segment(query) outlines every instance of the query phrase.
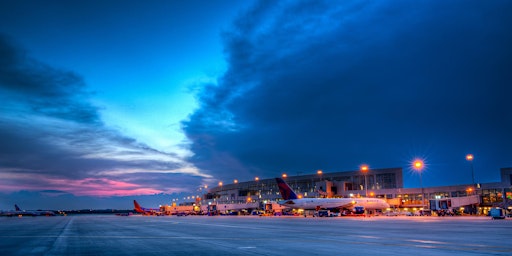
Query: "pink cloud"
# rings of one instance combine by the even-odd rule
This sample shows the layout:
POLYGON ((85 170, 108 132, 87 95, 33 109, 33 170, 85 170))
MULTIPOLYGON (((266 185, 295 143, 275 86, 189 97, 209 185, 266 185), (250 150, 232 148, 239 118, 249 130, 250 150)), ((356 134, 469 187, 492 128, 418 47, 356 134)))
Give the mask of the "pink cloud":
POLYGON ((9 180, 9 182, 2 182, 0 178, 0 190, 5 191, 32 190, 59 190, 79 196, 97 196, 101 197, 116 196, 121 196, 144 195, 163 193, 164 191, 137 184, 105 178, 96 178, 72 179, 53 178, 40 175, 35 175, 18 175, 5 180, 9 180))
POLYGON ((145 187, 136 184, 113 180, 105 178, 87 178, 79 180, 66 180, 68 179, 55 180, 49 179, 48 183, 53 184, 61 190, 67 191, 76 195, 99 196, 122 196, 139 195, 161 193, 164 191, 145 187))

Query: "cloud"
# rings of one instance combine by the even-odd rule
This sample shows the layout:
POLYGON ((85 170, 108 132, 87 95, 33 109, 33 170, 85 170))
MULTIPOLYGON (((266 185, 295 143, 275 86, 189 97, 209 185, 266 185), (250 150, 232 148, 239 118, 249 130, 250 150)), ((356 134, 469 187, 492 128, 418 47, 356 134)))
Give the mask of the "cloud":
MULTIPOLYGON (((512 65, 511 34, 512 20, 507 13, 512 7, 510 3, 501 1, 485 2, 476 1, 424 2, 346 1, 342 3, 326 1, 290 1, 277 3, 262 0, 235 21, 233 27, 223 34, 228 70, 216 83, 205 84, 199 98, 201 107, 183 124, 194 154, 190 161, 202 169, 209 170, 215 178, 228 180, 234 178, 273 177, 285 172, 311 172, 318 169, 333 171, 355 169, 364 161, 376 167, 404 166, 417 154, 429 155, 432 176, 454 169, 459 173, 464 173, 465 164, 458 161, 469 151, 478 153, 486 162, 481 167, 497 173, 500 166, 512 164, 508 158, 512 153, 506 142, 512 141, 512 117, 506 96, 511 94, 511 74, 508 70, 512 65)), ((464 182, 462 174, 437 182, 464 182)))
POLYGON ((90 92, 80 76, 72 72, 54 68, 31 58, 11 39, 0 34, 0 98, 2 102, 0 109, 0 136, 2 143, 0 150, 0 190, 4 191, 56 189, 79 195, 101 196, 170 193, 186 190, 194 190, 197 184, 201 184, 203 179, 208 179, 209 175, 202 172, 173 153, 157 151, 140 142, 104 125, 99 114, 101 109, 89 102, 94 93, 90 92), (194 181, 188 185, 170 181, 182 176, 193 176, 187 180, 194 181))
MULTIPOLYGON (((169 202, 169 194, 160 194, 120 196, 105 197, 89 196, 79 196, 62 191, 56 190, 33 191, 21 190, 10 193, 0 193, 5 200, 0 201, 0 209, 5 211, 14 210, 14 203, 24 210, 37 210, 41 209, 48 210, 75 210, 106 209, 133 209, 133 200, 137 200, 144 207, 158 208, 158 206, 164 202, 169 202)), ((178 202, 180 202, 184 195, 176 196, 178 202)))
POLYGON ((97 109, 86 102, 82 101, 81 98, 90 96, 85 90, 85 86, 81 78, 77 75, 71 72, 58 70, 28 58, 27 54, 13 46, 11 41, 4 37, 0 37, 1 56, 3 60, 0 70, 0 81, 3 91, 10 97, 3 100, 14 101, 9 103, 25 104, 27 108, 26 110, 36 114, 77 122, 86 123, 90 123, 99 122, 97 109))

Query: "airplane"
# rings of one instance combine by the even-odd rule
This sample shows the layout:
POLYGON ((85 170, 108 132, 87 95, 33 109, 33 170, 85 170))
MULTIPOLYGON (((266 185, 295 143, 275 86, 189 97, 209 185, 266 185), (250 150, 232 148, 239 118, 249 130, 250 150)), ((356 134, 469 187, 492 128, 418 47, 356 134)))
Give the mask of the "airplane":
POLYGON ((15 206, 15 210, 13 211, 2 212, 1 215, 4 216, 55 216, 55 212, 51 211, 41 211, 43 210, 29 211, 21 210, 19 206, 16 203, 15 206))
POLYGON ((159 209, 145 208, 140 206, 136 200, 133 201, 134 205, 134 209, 137 213, 141 213, 144 215, 153 215, 160 216, 165 214, 159 210, 161 209, 159 209))
POLYGON ((344 208, 349 209, 357 213, 362 213, 366 210, 386 209, 390 207, 388 203, 381 199, 375 198, 299 198, 295 192, 291 188, 282 178, 276 178, 280 193, 284 200, 278 202, 278 204, 291 208, 309 210, 332 209, 342 209, 344 208))
POLYGON ((17 216, 37 216, 39 215, 34 212, 28 211, 29 212, 20 210, 20 209, 16 204, 15 206, 15 210, 7 211, 1 213, 1 216, 6 216, 10 217, 17 216))
POLYGON ((15 203, 15 208, 17 212, 22 212, 26 214, 26 215, 33 216, 55 216, 55 212, 53 211, 45 210, 41 210, 29 211, 21 210, 19 206, 16 204, 15 203))

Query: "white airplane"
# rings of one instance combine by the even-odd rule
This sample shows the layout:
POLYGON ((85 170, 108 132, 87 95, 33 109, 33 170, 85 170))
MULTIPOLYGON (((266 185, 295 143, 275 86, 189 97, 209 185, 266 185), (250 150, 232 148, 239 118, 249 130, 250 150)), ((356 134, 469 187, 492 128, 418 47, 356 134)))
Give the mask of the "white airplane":
POLYGON ((15 210, 13 211, 2 212, 1 215, 2 216, 55 216, 55 212, 51 211, 45 211, 41 210, 31 211, 21 210, 19 206, 16 203, 15 206, 15 210))
POLYGON ((345 208, 353 211, 357 213, 362 213, 365 209, 368 210, 385 209, 390 207, 386 201, 376 198, 299 198, 287 183, 282 178, 276 178, 277 183, 283 200, 277 203, 283 206, 298 209, 310 210, 331 209, 341 209, 345 208))

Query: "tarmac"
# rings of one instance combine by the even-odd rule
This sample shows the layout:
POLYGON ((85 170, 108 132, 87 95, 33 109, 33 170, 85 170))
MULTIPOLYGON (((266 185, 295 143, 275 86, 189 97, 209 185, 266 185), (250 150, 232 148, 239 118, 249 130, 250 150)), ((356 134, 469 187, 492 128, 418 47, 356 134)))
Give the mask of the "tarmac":
POLYGON ((49 217, 0 217, 0 255, 407 255, 512 255, 512 219, 493 220, 489 217, 422 217, 416 216, 384 217, 342 217, 324 218, 279 216, 275 217, 241 216, 153 216, 73 215, 49 217))

